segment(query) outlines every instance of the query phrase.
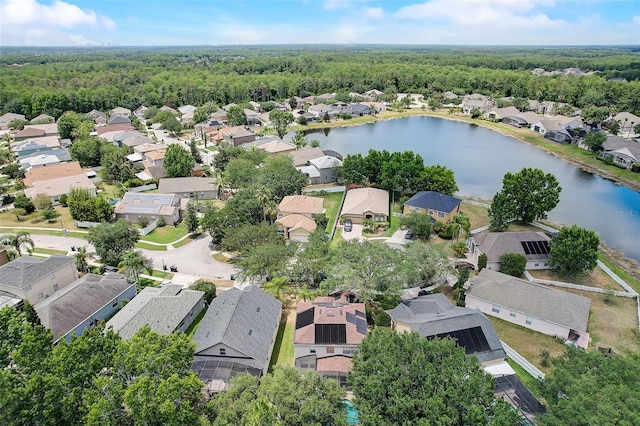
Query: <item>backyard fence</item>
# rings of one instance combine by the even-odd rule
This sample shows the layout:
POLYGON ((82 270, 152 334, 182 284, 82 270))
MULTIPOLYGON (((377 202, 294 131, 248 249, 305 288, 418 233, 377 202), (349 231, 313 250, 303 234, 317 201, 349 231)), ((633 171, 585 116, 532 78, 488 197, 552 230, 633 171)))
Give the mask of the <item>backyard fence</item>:
POLYGON ((147 235, 157 228, 158 226, 158 220, 154 221, 147 226, 138 230, 139 234, 143 236, 147 235))
POLYGON ((502 341, 501 342, 506 354, 511 359, 515 362, 532 376, 537 379, 541 380, 545 380, 545 374, 536 367, 517 352, 512 348, 502 341))

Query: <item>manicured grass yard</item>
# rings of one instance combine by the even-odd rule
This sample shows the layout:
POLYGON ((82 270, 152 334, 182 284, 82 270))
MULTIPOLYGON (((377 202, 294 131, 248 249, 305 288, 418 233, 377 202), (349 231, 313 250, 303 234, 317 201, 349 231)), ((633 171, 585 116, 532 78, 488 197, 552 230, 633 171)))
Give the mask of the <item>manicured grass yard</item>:
POLYGON ((141 236, 141 241, 148 241, 157 243, 162 244, 168 244, 173 242, 186 235, 187 231, 184 221, 177 226, 167 226, 159 227, 155 229, 149 234, 145 236, 141 236))
POLYGON ((625 290, 620 286, 600 268, 596 267, 593 272, 588 274, 570 278, 552 270, 532 270, 528 271, 533 277, 546 280, 565 282, 599 288, 610 288, 620 292, 625 290))
POLYGON ((135 247, 142 249, 152 250, 159 251, 166 251, 167 247, 163 245, 155 245, 146 243, 143 241, 138 241, 135 245, 135 247))
POLYGON ((34 247, 33 252, 35 253, 52 255, 55 254, 59 254, 66 255, 67 253, 66 251, 62 250, 55 249, 45 248, 34 247))
POLYGON ((270 364, 269 371, 272 371, 275 365, 294 365, 294 352, 293 341, 295 324, 296 308, 297 304, 290 300, 287 307, 283 313, 280 325, 278 331, 270 364))
MULTIPOLYGON (((323 198, 324 202, 325 214, 327 218, 327 227, 326 231, 330 233, 332 225, 339 212, 338 211, 344 192, 339 192, 337 193, 329 193, 325 195, 318 196, 319 198, 323 198)), ((317 196, 311 193, 310 196, 317 196)))

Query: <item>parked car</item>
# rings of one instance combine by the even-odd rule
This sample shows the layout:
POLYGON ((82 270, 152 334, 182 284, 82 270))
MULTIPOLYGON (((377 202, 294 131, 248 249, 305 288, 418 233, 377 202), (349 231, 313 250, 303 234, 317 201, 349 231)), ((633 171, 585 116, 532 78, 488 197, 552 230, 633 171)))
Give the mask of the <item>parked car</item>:
POLYGON ((406 239, 410 240, 414 238, 414 235, 411 230, 407 230, 405 234, 405 239, 406 239))
POLYGON ((346 219, 344 225, 344 230, 345 232, 349 232, 352 231, 352 220, 350 219, 346 219))

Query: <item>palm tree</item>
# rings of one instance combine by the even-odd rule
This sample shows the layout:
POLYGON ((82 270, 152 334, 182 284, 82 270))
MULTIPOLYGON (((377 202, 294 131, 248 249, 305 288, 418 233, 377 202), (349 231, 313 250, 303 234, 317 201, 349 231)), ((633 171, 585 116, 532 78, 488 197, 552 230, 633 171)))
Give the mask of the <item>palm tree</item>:
POLYGON ((122 259, 118 266, 118 267, 124 271, 128 278, 133 279, 136 284, 139 284, 139 274, 142 272, 152 273, 152 270, 150 260, 143 256, 140 251, 130 250, 123 254, 122 259))
POLYGON ((16 252, 17 256, 18 257, 22 256, 22 249, 26 247, 27 252, 31 254, 33 249, 35 245, 28 232, 24 231, 20 231, 15 234, 7 234, 0 237, 0 244, 4 245, 9 247, 16 252))
POLYGON ((88 259, 93 258, 95 254, 87 251, 85 246, 77 247, 77 251, 74 255, 76 266, 78 270, 84 273, 88 273, 89 271, 88 259))
POLYGON ((275 277, 270 281, 264 284, 263 288, 266 293, 270 294, 278 299, 285 304, 286 295, 292 291, 292 289, 289 284, 289 277, 275 277))
POLYGON ((259 203, 263 208, 263 220, 266 221, 266 209, 267 203, 271 200, 272 194, 270 189, 266 187, 262 186, 256 189, 256 198, 259 203))
POLYGON ((269 200, 265 205, 263 208, 263 211, 266 217, 269 218, 272 224, 274 220, 278 213, 278 205, 273 200, 269 200))

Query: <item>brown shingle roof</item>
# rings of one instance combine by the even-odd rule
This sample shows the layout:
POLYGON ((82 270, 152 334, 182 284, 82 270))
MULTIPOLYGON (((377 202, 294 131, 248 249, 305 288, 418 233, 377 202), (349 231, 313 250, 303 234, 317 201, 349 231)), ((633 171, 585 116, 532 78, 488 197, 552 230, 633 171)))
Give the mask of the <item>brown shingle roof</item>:
POLYGON ((286 213, 313 214, 324 213, 323 202, 325 201, 321 198, 301 195, 293 195, 291 196, 285 196, 278 206, 278 210, 286 213))
POLYGON ((78 162, 70 162, 66 163, 63 163, 51 165, 43 167, 33 168, 25 174, 24 183, 27 186, 32 186, 36 181, 49 180, 69 176, 78 175, 83 173, 83 170, 78 162))

